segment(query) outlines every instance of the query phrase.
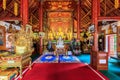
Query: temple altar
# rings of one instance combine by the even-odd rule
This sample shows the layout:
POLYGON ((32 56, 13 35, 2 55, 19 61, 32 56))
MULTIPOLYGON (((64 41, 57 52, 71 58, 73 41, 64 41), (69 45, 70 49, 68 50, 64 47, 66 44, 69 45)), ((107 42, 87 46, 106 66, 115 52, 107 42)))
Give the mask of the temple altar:
POLYGON ((62 37, 63 40, 71 40, 72 38, 72 31, 70 30, 65 31, 67 32, 62 32, 64 31, 60 28, 59 27, 58 31, 55 32, 55 31, 50 30, 48 33, 48 40, 58 40, 59 37, 62 37))
POLYGON ((55 11, 57 12, 48 12, 47 14, 48 18, 47 27, 48 25, 47 39, 52 40, 58 40, 59 37, 62 37, 63 40, 71 40, 73 35, 72 36, 73 32, 72 26, 73 27, 72 21, 72 17, 70 16, 72 16, 72 12, 59 12, 55 11))

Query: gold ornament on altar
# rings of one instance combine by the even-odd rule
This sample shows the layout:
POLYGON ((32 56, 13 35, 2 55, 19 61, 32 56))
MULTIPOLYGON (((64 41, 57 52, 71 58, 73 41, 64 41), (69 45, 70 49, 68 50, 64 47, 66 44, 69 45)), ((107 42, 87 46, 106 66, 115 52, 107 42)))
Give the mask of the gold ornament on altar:
POLYGON ((67 31, 67 36, 68 40, 72 40, 72 31, 70 30, 67 31))
POLYGON ((3 0, 3 9, 6 10, 6 0, 3 0))
POLYGON ((61 28, 59 27, 57 35, 58 38, 61 37, 63 38, 64 37, 64 33, 63 33, 61 28))
POLYGON ((27 44, 27 50, 30 51, 32 50, 33 42, 32 43, 33 37, 33 35, 32 26, 27 24, 26 27, 26 32, 27 44))
POLYGON ((48 33, 48 39, 50 40, 54 40, 55 39, 56 40, 60 37, 65 40, 71 40, 73 36, 72 37, 73 34, 71 29, 69 29, 65 31, 64 32, 60 26, 58 29, 58 31, 53 31, 55 30, 50 29, 48 33))
POLYGON ((115 5, 113 6, 117 9, 119 6, 119 0, 115 0, 115 5))
POLYGON ((22 26, 22 29, 16 34, 15 38, 16 36, 15 45, 15 52, 18 54, 23 54, 27 52, 29 52, 33 50, 32 48, 33 42, 32 41, 33 37, 32 26, 28 25, 26 25, 26 32, 23 28, 22 26))
POLYGON ((18 32, 20 33, 17 33, 15 37, 16 37, 15 44, 15 50, 16 54, 22 54, 26 52, 27 50, 27 42, 26 44, 27 40, 25 34, 25 32, 23 28, 18 32))
POLYGON ((48 32, 48 38, 49 40, 53 40, 53 34, 51 30, 48 32))
POLYGON ((80 33, 80 37, 81 41, 83 41, 87 39, 90 39, 88 38, 92 35, 87 31, 84 31, 80 33))
POLYGON ((18 3, 16 2, 14 2, 14 15, 17 16, 18 14, 18 3))

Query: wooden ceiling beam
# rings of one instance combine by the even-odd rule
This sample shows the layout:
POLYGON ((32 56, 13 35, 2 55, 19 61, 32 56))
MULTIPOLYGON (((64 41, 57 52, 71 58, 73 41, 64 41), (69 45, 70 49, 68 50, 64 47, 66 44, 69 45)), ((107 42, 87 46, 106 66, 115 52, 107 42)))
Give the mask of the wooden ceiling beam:
POLYGON ((0 18, 0 21, 12 21, 17 20, 22 21, 22 18, 14 17, 3 17, 5 18, 0 18))
POLYGON ((98 17, 99 22, 100 21, 105 20, 112 20, 117 21, 115 20, 120 20, 120 17, 118 16, 115 17, 115 16, 111 17, 98 17))
POLYGON ((6 7, 6 11, 7 11, 12 14, 14 15, 14 13, 10 10, 7 8, 6 7))
POLYGON ((82 24, 82 27, 88 27, 89 24, 90 26, 91 22, 86 23, 88 24, 82 24))
POLYGON ((86 16, 87 16, 91 13, 91 9, 85 16, 83 16, 81 20, 84 20, 82 19, 86 18, 86 16))
POLYGON ((38 22, 39 20, 32 12, 31 14, 38 22))
POLYGON ((15 0, 15 3, 16 1, 19 5, 20 3, 20 1, 19 0, 15 0))
POLYGON ((105 0, 104 5, 104 16, 106 16, 107 10, 106 0, 105 0))
POLYGON ((115 10, 117 9, 113 8, 106 12, 106 15, 110 13, 115 10))

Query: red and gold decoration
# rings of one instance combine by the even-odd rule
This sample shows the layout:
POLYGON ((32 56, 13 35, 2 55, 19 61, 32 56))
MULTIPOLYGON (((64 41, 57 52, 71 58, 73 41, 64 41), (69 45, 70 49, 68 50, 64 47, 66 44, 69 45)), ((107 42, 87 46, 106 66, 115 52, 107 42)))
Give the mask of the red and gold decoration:
POLYGON ((117 9, 119 7, 119 3, 120 1, 119 0, 115 0, 115 2, 113 3, 115 3, 114 7, 117 9))
MULTIPOLYGON (((72 16, 71 12, 49 12, 48 15, 48 21, 49 31, 50 29, 48 36, 49 38, 53 39, 56 38, 57 40, 59 36, 60 38, 60 36, 65 39, 69 34, 69 37, 72 31, 72 20, 71 16, 72 16)), ((70 37, 69 39, 71 39, 70 37)))
POLYGON ((7 0, 3 0, 3 9, 6 10, 6 4, 7 0))
MULTIPOLYGON (((18 3, 16 2, 14 2, 14 15, 17 16, 18 14, 18 3)), ((3 0, 2 3, 2 7, 5 11, 7 7, 6 8, 7 2, 7 0, 3 0)))
POLYGON ((76 2, 73 1, 46 1, 45 5, 46 4, 47 6, 48 4, 47 9, 52 10, 73 10, 71 9, 75 7, 72 5, 76 2))
POLYGON ((18 3, 16 2, 14 2, 14 15, 17 16, 18 14, 18 3))
POLYGON ((32 43, 32 39, 33 39, 33 32, 32 32, 32 26, 27 24, 25 27, 26 29, 24 30, 24 27, 22 26, 22 29, 15 36, 16 37, 16 40, 15 40, 15 52, 16 52, 16 54, 23 54, 27 52, 31 52, 33 50, 32 45, 33 43, 32 43), (25 30, 26 30, 26 31, 25 30))

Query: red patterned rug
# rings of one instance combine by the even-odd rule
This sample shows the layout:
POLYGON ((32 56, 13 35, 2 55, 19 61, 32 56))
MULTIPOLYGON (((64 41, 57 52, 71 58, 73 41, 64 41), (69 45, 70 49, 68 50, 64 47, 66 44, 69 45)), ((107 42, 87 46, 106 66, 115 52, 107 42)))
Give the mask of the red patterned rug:
MULTIPOLYGON (((33 65, 31 70, 28 70, 24 75, 23 73, 23 77, 22 80, 110 80, 107 77, 100 73, 101 72, 96 71, 89 66, 89 65, 81 63, 34 63, 34 65, 33 65)), ((19 80, 21 79, 16 79, 19 80)))

